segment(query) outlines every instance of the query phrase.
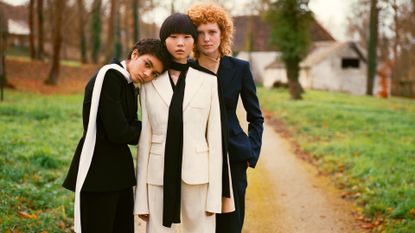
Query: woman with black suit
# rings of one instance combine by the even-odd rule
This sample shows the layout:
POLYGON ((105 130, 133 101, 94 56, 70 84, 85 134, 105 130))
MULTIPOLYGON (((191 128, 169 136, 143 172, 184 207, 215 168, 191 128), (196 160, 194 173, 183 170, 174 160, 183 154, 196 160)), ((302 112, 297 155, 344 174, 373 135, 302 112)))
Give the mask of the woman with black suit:
POLYGON ((226 115, 228 129, 225 135, 227 143, 227 149, 229 154, 231 175, 235 202, 235 212, 216 215, 216 232, 233 233, 241 233, 244 219, 245 201, 245 194, 247 186, 247 180, 246 171, 248 167, 255 167, 259 157, 262 140, 263 126, 264 120, 260 108, 258 98, 256 94, 256 87, 251 73, 249 63, 238 59, 231 56, 231 49, 233 29, 232 20, 224 9, 216 4, 210 3, 203 3, 192 6, 188 11, 188 14, 197 28, 198 32, 197 47, 194 51, 196 62, 203 67, 208 69, 217 75, 220 92, 224 104, 221 108, 221 114, 226 115), (240 96, 245 110, 247 114, 248 128, 248 135, 244 133, 239 123, 236 112, 239 96, 240 96))
POLYGON ((133 160, 128 145, 137 145, 141 129, 141 124, 137 117, 137 97, 134 85, 150 81, 163 72, 167 67, 169 56, 164 46, 159 40, 151 39, 146 39, 138 42, 130 52, 127 59, 121 62, 115 59, 109 64, 102 67, 97 74, 93 76, 86 86, 83 107, 83 117, 84 133, 77 147, 67 176, 63 185, 67 189, 75 191, 74 222, 76 232, 87 232, 96 233, 113 232, 134 233, 133 204, 133 187, 136 183, 133 160))

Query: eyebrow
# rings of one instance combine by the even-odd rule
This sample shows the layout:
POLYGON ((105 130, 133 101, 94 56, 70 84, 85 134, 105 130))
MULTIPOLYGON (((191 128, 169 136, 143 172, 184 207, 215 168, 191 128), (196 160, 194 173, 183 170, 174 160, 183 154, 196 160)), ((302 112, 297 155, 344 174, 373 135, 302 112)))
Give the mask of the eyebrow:
POLYGON ((153 66, 153 64, 151 60, 147 58, 146 61, 147 62, 149 63, 152 68, 153 66))

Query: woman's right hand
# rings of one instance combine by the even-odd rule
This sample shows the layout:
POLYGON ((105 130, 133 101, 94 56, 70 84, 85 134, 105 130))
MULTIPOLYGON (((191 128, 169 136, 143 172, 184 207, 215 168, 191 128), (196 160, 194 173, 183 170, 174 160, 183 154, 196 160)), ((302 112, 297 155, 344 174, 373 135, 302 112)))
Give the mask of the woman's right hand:
POLYGON ((138 214, 139 218, 146 222, 148 222, 149 218, 149 214, 139 214, 139 216, 138 214))

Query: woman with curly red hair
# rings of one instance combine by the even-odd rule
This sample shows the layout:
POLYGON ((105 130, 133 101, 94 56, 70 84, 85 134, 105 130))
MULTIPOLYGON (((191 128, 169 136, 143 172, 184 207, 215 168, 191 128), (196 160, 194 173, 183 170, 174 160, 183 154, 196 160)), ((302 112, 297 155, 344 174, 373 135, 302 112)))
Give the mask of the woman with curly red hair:
POLYGON ((188 14, 197 28, 198 33, 197 46, 194 50, 194 56, 198 64, 203 67, 208 69, 217 75, 220 92, 219 94, 224 103, 221 109, 221 114, 226 116, 227 120, 227 131, 222 135, 227 143, 227 151, 229 155, 232 184, 236 210, 230 213, 216 214, 216 232, 224 232, 228 233, 241 232, 244 220, 245 198, 247 183, 246 170, 249 166, 253 168, 255 167, 259 157, 262 142, 263 124, 263 119, 256 93, 256 87, 250 69, 249 63, 238 59, 231 56, 231 50, 233 27, 233 23, 227 12, 221 7, 212 3, 203 3, 194 5, 188 10, 188 14), (240 125, 236 114, 236 110, 239 96, 241 97, 249 124, 248 129, 248 135, 244 133, 240 125))

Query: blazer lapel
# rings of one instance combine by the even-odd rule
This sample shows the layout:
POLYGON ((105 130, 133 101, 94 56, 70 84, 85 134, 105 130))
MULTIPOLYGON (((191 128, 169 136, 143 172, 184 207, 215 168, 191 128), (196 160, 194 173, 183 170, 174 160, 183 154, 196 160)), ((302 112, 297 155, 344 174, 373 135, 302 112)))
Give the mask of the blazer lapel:
POLYGON ((184 96, 183 105, 183 111, 185 111, 187 107, 193 98, 194 94, 195 95, 202 85, 204 81, 204 79, 197 70, 196 70, 191 67, 189 67, 186 77, 186 84, 184 96))
POLYGON ((152 83, 155 88, 160 96, 161 96, 163 100, 167 106, 170 106, 171 99, 173 94, 173 91, 170 83, 169 76, 168 72, 166 71, 159 77, 153 80, 152 83))
POLYGON ((233 80, 234 76, 235 69, 233 69, 233 65, 230 60, 229 57, 225 56, 221 58, 221 59, 218 71, 218 77, 221 84, 223 90, 229 89, 226 87, 229 86, 232 82, 232 78, 233 80))

